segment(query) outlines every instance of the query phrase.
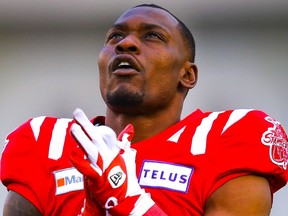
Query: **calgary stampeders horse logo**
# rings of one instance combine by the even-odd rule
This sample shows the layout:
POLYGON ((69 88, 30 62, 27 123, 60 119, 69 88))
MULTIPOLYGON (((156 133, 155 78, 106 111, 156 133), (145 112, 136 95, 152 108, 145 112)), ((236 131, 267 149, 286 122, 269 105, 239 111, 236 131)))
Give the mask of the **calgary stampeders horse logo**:
POLYGON ((261 140, 264 145, 270 146, 270 157, 273 163, 283 167, 286 171, 288 164, 288 141, 287 136, 284 131, 280 123, 276 121, 272 118, 268 116, 264 118, 266 119, 265 120, 273 124, 273 127, 269 127, 267 131, 263 133, 261 140))

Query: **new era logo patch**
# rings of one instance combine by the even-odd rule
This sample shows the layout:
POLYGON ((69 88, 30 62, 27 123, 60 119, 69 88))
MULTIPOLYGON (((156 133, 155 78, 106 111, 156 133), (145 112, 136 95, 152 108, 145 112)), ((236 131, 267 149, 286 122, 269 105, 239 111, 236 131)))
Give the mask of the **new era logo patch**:
POLYGON ((120 181, 123 176, 123 173, 122 172, 118 172, 118 173, 113 174, 109 177, 111 181, 115 186, 116 188, 117 186, 118 185, 120 181))
POLYGON ((126 179, 126 175, 123 171, 120 166, 116 166, 112 168, 109 173, 108 178, 109 181, 111 186, 113 187, 111 188, 117 188, 121 186, 125 181, 126 179))

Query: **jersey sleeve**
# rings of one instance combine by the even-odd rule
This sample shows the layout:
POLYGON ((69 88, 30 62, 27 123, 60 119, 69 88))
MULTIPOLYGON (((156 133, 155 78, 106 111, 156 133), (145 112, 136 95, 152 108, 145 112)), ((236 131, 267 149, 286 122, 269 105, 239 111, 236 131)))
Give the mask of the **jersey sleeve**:
POLYGON ((79 215, 83 206, 85 195, 83 188, 83 176, 72 165, 69 160, 71 151, 77 144, 70 135, 70 128, 73 123, 73 119, 48 117, 44 116, 31 119, 19 127, 7 136, 6 144, 2 154, 1 163, 1 180, 8 190, 12 190, 22 195, 34 205, 44 215, 79 215))
POLYGON ((236 110, 235 115, 231 114, 219 132, 220 132, 220 137, 212 151, 214 155, 212 168, 215 175, 215 182, 212 191, 216 190, 220 186, 229 180, 236 177, 250 174, 262 176, 268 179, 271 189, 273 193, 285 186, 288 180, 288 145, 287 136, 280 123, 261 111, 251 110, 245 115, 238 118, 236 110))
POLYGON ((19 127, 7 136, 5 147, 2 154, 1 163, 1 179, 2 183, 6 186, 8 190, 12 190, 20 194, 29 200, 39 209, 39 201, 36 195, 41 189, 40 187, 41 183, 37 181, 37 176, 40 174, 35 171, 41 170, 39 166, 38 155, 36 143, 34 135, 30 125, 31 119, 19 127))

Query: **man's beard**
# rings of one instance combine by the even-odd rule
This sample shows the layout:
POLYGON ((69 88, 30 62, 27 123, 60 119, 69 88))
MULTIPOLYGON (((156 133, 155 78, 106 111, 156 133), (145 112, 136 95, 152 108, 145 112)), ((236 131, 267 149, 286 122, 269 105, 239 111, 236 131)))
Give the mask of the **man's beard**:
POLYGON ((106 96, 107 102, 108 105, 114 107, 127 107, 136 106, 140 105, 143 101, 143 99, 144 95, 138 92, 130 92, 126 90, 122 89, 120 89, 114 92, 107 92, 106 96))

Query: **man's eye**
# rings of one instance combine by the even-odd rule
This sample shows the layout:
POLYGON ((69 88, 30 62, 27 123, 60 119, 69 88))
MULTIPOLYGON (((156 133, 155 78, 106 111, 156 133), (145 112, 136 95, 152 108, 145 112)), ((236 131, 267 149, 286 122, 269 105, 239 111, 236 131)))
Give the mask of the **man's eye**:
POLYGON ((145 37, 146 38, 158 39, 163 40, 163 37, 158 33, 154 32, 150 32, 146 34, 145 37))
POLYGON ((107 39, 109 40, 114 39, 120 39, 124 38, 124 35, 120 33, 111 33, 108 37, 107 39))
POLYGON ((150 38, 161 39, 160 35, 154 32, 150 32, 146 34, 145 37, 146 38, 150 38))

